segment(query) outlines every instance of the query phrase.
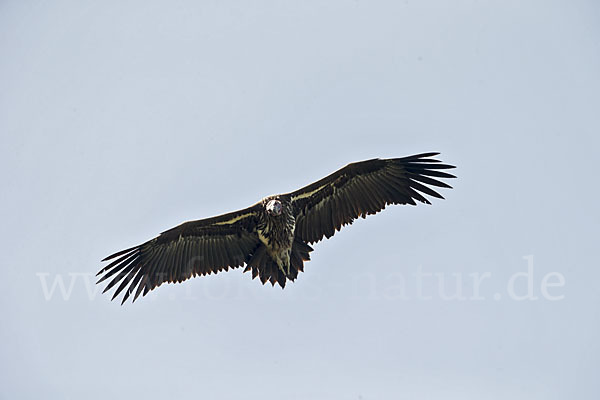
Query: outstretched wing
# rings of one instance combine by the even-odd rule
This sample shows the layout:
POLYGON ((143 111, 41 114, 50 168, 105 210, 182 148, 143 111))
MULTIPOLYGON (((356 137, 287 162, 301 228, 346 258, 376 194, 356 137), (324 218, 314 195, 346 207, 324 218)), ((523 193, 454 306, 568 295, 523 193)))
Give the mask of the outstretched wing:
POLYGON ((444 198, 429 186, 448 188, 452 187, 434 178, 454 178, 455 176, 440 170, 455 168, 432 158, 440 153, 425 153, 402 158, 388 159, 375 159, 353 163, 316 182, 289 194, 294 205, 296 214, 296 236, 309 243, 319 242, 324 236, 328 238, 343 226, 352 223, 357 217, 377 213, 390 204, 407 204, 416 205, 415 201, 431 204, 423 194, 439 198, 444 198))
POLYGON ((134 302, 141 293, 145 295, 151 290, 159 286, 164 282, 181 282, 197 275, 204 275, 239 267, 249 260, 259 244, 259 239, 255 232, 260 203, 239 211, 201 220, 187 222, 162 233, 157 237, 140 245, 113 254, 101 261, 115 260, 96 274, 102 276, 97 284, 112 277, 104 292, 120 283, 112 298, 113 299, 126 288, 121 305, 135 291, 134 302))

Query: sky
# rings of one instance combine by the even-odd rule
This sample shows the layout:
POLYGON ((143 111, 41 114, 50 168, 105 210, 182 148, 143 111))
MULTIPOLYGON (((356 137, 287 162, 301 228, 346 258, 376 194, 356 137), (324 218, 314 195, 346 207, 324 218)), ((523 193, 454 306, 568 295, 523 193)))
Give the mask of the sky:
POLYGON ((600 220, 597 180, 600 118, 600 3, 591 0, 555 1, 254 1, 126 1, 0 1, 0 213, 0 266, 0 398, 19 399, 348 399, 599 399, 600 271, 597 255, 600 220), (353 161, 404 156, 438 150, 443 161, 457 166, 453 188, 430 206, 394 206, 344 229, 317 245, 299 278, 284 289, 262 285, 240 269, 159 288, 133 304, 112 303, 94 277, 106 255, 139 244, 178 224, 247 207, 267 195, 295 190, 353 161))

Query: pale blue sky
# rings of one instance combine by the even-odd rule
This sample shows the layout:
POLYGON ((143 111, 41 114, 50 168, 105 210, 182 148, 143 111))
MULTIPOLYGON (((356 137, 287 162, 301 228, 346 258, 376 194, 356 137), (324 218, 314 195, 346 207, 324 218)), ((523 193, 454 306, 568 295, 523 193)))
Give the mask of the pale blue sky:
POLYGON ((600 217, 597 183, 600 119, 600 3, 593 1, 412 1, 338 1, 318 2, 4 1, 0 3, 0 176, 4 188, 0 197, 3 278, 0 282, 0 398, 21 399, 177 398, 182 399, 598 399, 600 272, 597 256, 600 217), (299 279, 284 290, 264 286, 239 270, 160 288, 139 301, 122 307, 91 285, 104 256, 148 239, 177 224, 245 207, 270 194, 287 192, 318 179, 349 162, 375 157, 398 157, 426 151, 441 151, 443 161, 457 165, 455 188, 431 206, 392 207, 317 244, 299 279), (529 282, 537 300, 516 300, 527 293, 529 282), (472 280, 481 280, 477 296, 472 280))

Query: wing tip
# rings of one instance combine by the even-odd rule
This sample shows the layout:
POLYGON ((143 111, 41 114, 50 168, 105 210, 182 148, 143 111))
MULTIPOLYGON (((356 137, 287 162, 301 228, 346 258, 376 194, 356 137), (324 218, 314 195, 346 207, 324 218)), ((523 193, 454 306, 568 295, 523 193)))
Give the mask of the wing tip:
POLYGON ((127 249, 119 251, 106 257, 100 261, 103 262, 108 261, 117 257, 123 255, 132 251, 140 248, 143 245, 138 245, 127 249))

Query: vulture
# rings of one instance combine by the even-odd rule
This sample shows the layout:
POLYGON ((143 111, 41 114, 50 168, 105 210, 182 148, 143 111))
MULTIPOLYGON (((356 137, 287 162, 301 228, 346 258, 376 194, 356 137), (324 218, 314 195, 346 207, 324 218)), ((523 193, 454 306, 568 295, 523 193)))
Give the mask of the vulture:
POLYGON ((376 213, 393 204, 405 204, 416 205, 416 201, 431 204, 425 195, 443 199, 432 187, 452 188, 438 178, 456 178, 443 170, 455 168, 434 158, 440 153, 424 153, 401 158, 373 159, 349 164, 324 178, 293 192, 269 196, 247 208, 217 216, 183 223, 142 244, 115 253, 102 260, 111 262, 98 272, 99 282, 110 280, 103 292, 117 286, 112 299, 124 291, 121 305, 133 294, 133 301, 165 282, 172 283, 181 282, 193 277, 245 266, 244 272, 251 271, 253 279, 258 277, 263 284, 267 282, 285 287, 287 280, 294 281, 304 268, 304 262, 310 259, 309 253, 314 250, 310 245, 332 236, 344 226, 351 224, 355 219, 376 213))

